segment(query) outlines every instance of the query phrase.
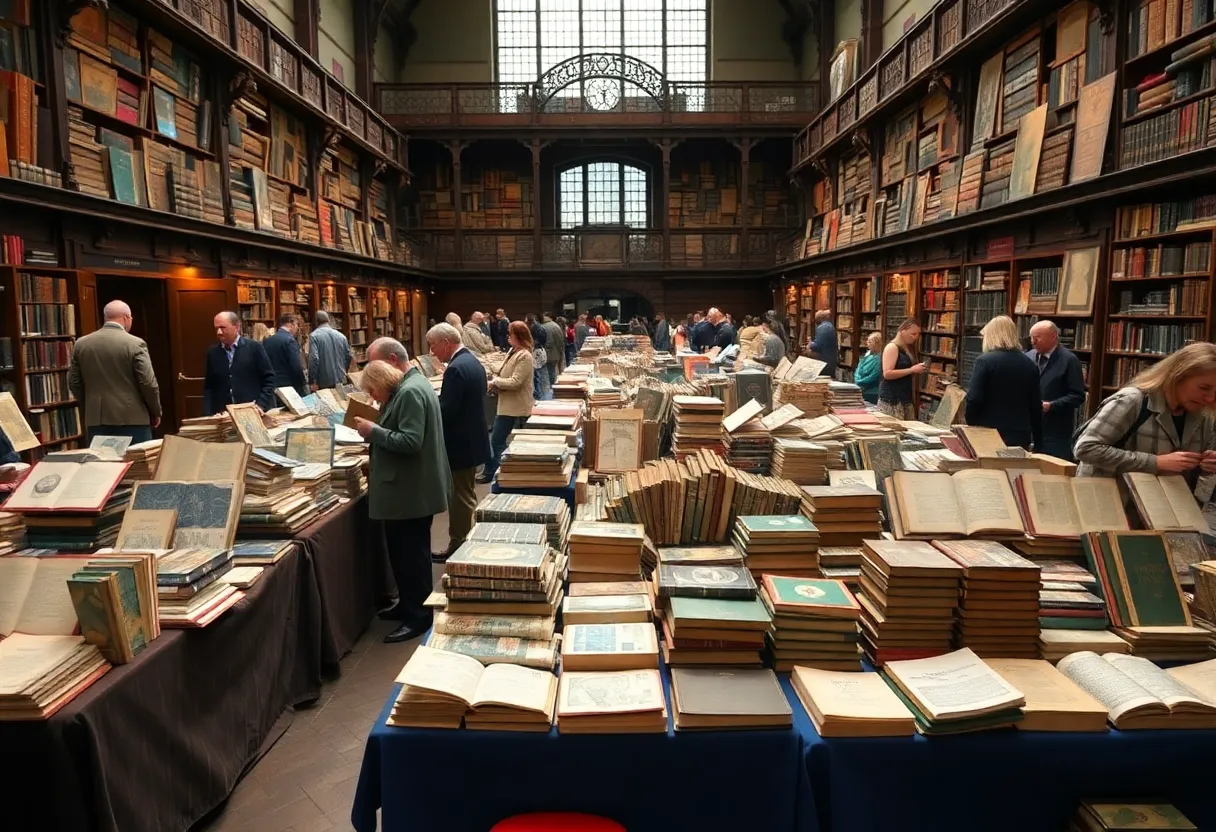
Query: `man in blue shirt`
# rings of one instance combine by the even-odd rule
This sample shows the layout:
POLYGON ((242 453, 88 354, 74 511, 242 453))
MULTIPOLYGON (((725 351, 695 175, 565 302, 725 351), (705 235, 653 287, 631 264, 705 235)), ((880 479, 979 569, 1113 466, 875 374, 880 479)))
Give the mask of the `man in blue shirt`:
POLYGON ((332 389, 344 381, 351 362, 351 350, 346 337, 340 332, 332 328, 328 312, 318 311, 315 315, 316 328, 311 332, 309 340, 309 380, 313 391, 320 389, 332 389))
POLYGON ((706 351, 713 343, 713 325, 700 310, 693 314, 693 324, 690 336, 691 346, 694 352, 700 353, 706 351))
POLYGON ((808 349, 814 358, 827 363, 820 374, 834 379, 838 361, 838 339, 837 332, 831 320, 832 314, 830 310, 822 309, 816 312, 814 317, 816 328, 813 338, 808 345, 808 349))

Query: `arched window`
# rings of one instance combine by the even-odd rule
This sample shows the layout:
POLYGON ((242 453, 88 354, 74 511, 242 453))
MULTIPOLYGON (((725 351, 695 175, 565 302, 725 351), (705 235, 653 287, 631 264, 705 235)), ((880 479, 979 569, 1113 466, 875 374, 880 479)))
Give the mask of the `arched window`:
POLYGON ((558 199, 561 229, 603 225, 621 225, 633 228, 646 228, 648 224, 648 176, 646 171, 631 165, 619 162, 594 162, 568 168, 560 173, 558 199))
MULTIPOLYGON (((498 80, 502 83, 532 83, 546 71, 565 60, 588 53, 620 53, 648 63, 672 81, 706 82, 707 78, 707 0, 496 0, 496 57, 498 80)), ((573 94, 585 95, 575 84, 573 94)))

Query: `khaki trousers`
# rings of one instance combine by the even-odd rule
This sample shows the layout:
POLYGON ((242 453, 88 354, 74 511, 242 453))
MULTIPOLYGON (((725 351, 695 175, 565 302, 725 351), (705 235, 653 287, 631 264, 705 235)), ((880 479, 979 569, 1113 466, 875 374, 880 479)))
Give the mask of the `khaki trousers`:
POLYGON ((449 506, 449 525, 450 551, 464 542, 473 524, 474 512, 477 503, 475 478, 477 467, 451 470, 452 480, 452 499, 449 506))

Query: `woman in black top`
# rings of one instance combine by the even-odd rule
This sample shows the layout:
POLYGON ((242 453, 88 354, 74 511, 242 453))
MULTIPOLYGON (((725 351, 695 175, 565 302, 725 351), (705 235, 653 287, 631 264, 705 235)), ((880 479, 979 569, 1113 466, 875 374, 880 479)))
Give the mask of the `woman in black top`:
POLYGON ((994 428, 998 430, 1005 444, 1029 449, 1032 442, 1036 448, 1042 444, 1042 399, 1040 392, 1038 367, 1021 351, 1016 326, 1009 316, 997 316, 981 329, 983 354, 977 358, 967 392, 965 414, 968 425, 994 428))
POLYGON ((926 369, 924 362, 917 362, 912 351, 917 343, 921 333, 920 327, 914 319, 908 318, 901 323, 894 337, 884 348, 881 358, 882 374, 879 386, 877 409, 884 414, 903 420, 916 420, 916 411, 913 399, 913 376, 924 373, 926 369))

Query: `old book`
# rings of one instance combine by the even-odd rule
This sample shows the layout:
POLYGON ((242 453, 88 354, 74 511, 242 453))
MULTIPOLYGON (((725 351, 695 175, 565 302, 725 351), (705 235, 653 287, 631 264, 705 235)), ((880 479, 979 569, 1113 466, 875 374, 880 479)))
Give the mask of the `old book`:
POLYGON ((704 566, 717 565, 743 566, 744 560, 743 555, 732 545, 719 546, 710 545, 706 546, 673 546, 663 547, 658 550, 659 563, 675 565, 700 565, 704 566))
POLYGON ((77 625, 76 614, 69 595, 64 590, 65 581, 88 561, 84 557, 62 555, 53 557, 0 557, 0 637, 8 637, 17 632, 35 636, 70 635, 75 632, 77 625))
POLYGON ((560 678, 556 720, 559 733, 665 733, 667 729, 667 712, 662 683, 658 668, 612 672, 563 672, 560 678))
POLYGON ((1007 682, 969 649, 964 649, 933 658, 887 662, 882 672, 906 698, 914 710, 918 731, 929 734, 939 723, 964 722, 991 716, 1000 725, 1015 724, 1021 717, 1019 710, 1026 702, 1022 693, 1007 682))
POLYGON ((751 599, 755 597, 757 587, 749 570, 744 567, 730 566, 677 566, 661 564, 658 570, 658 587, 660 597, 684 597, 730 599, 751 599))
POLYGON ((543 545, 547 538, 547 530, 543 524, 535 523, 513 523, 479 522, 472 527, 465 540, 489 542, 518 543, 537 545, 543 545))
POLYGON ((310 415, 311 411, 304 402, 298 391, 291 387, 280 387, 275 390, 277 396, 284 405, 293 415, 302 416, 310 415))
POLYGON ((444 612, 435 613, 433 629, 435 633, 447 635, 466 635, 504 637, 547 641, 553 638, 555 626, 553 617, 533 616, 462 615, 444 612))
POLYGON ((166 510, 177 509, 177 518, 172 547, 182 549, 230 549, 234 541, 244 493, 244 481, 185 482, 173 481, 145 481, 134 484, 129 508, 166 510))
POLYGON ((809 579, 782 576, 765 573, 762 579, 764 591, 775 613, 856 620, 860 612, 860 605, 841 581, 809 579))
POLYGON ((733 433, 747 423, 762 415, 765 409, 763 404, 755 399, 751 399, 722 419, 722 428, 727 433, 733 433))
POLYGON ((773 671, 768 669, 714 669, 676 667, 671 669, 672 698, 676 730, 777 728, 792 726, 792 710, 773 671))
POLYGON ((1004 53, 997 53, 983 63, 981 68, 972 136, 972 147, 979 145, 993 136, 996 123, 998 102, 1000 94, 1004 53))
POLYGON ((574 583, 570 584, 568 592, 570 597, 602 596, 613 595, 635 595, 648 594, 650 583, 641 581, 624 581, 620 582, 596 582, 574 583))
POLYGON ((83 463, 42 461, 36 464, 5 504, 6 510, 34 513, 41 512, 99 512, 106 504, 130 466, 120 462, 87 462, 83 463))
POLYGON ((892 527, 897 539, 945 536, 1000 535, 1023 535, 1024 529, 1017 503, 1007 476, 1003 471, 972 469, 953 473, 895 471, 888 492, 892 517, 892 527))
POLYGON ((474 658, 484 664, 506 663, 547 670, 551 670, 556 664, 558 649, 558 637, 548 640, 528 640, 511 637, 502 637, 449 634, 433 634, 428 641, 428 646, 474 658))
POLYGON ((870 470, 834 470, 828 470, 829 484, 832 488, 848 486, 860 486, 868 489, 877 490, 878 486, 875 472, 870 470))
POLYGON ((1158 476, 1146 473, 1132 472, 1123 475, 1123 481, 1129 491, 1141 519, 1147 528, 1155 530, 1188 530, 1209 533, 1208 525, 1201 509, 1185 479, 1178 475, 1168 475, 1158 476))
MULTIPOLYGON (((1145 658, 1113 653, 1100 655, 1084 651, 1065 656, 1058 664, 1059 671, 1100 702, 1107 709, 1109 722, 1120 730, 1160 728, 1210 728, 1216 725, 1216 704, 1192 690, 1174 674, 1162 670, 1145 658)), ((1207 674, 1203 669, 1182 676, 1201 683, 1207 674)))
POLYGON ((20 452, 40 446, 39 440, 26 421, 12 393, 5 391, 0 393, 0 430, 9 441, 15 451, 20 452))
POLYGON ((1041 651, 1044 659, 1054 662, 1072 653, 1082 651, 1128 653, 1131 646, 1116 634, 1105 630, 1080 630, 1043 628, 1039 637, 1041 651))
POLYGON ((646 623, 650 621, 653 610, 650 594, 639 594, 635 595, 613 595, 568 597, 564 599, 562 611, 564 625, 579 624, 605 624, 646 623))
POLYGON ((173 95, 157 86, 153 86, 152 94, 153 108, 153 113, 156 131, 162 135, 175 140, 179 138, 177 129, 176 108, 177 100, 173 95))
POLYGON ((255 447, 261 447, 270 446, 275 444, 266 429, 260 408, 256 404, 249 403, 245 404, 233 404, 227 405, 226 409, 241 440, 255 447))
POLYGON ((347 401, 343 424, 349 427, 355 427, 355 418, 363 418, 377 424, 380 414, 379 409, 368 403, 352 396, 347 401))
POLYGON ((658 645, 654 627, 648 622, 636 623, 604 624, 571 624, 564 628, 561 652, 563 669, 576 671, 589 670, 607 671, 641 669, 656 667, 658 660, 658 645))
POLYGON ((194 482, 225 481, 244 481, 250 455, 250 446, 242 442, 202 442, 172 434, 164 437, 155 476, 155 480, 194 482))
POLYGON ((1036 536, 1074 538, 1088 531, 1124 531, 1130 528, 1124 512, 1116 481, 1109 478, 1080 478, 1034 473, 1016 475, 1015 489, 1027 531, 1036 536))
POLYGON ((124 513, 117 541, 114 546, 115 551, 143 551, 171 549, 175 530, 177 515, 176 509, 156 510, 140 510, 130 509, 124 513))
POLYGON ((836 672, 795 666, 791 674, 792 685, 811 718, 817 733, 824 737, 865 737, 910 736, 915 732, 915 717, 877 673, 836 672))
POLYGON ((1099 732, 1107 730, 1107 708, 1044 659, 991 658, 985 662, 1007 682, 1023 694, 1026 700, 1023 709, 1024 719, 1016 725, 1021 731, 1064 731, 1099 732))
POLYGON ((1114 100, 1117 73, 1111 73, 1094 82, 1083 86, 1080 91, 1076 115, 1076 128, 1074 132, 1074 143, 1069 182, 1075 183, 1101 176, 1114 100))
POLYGON ((642 410, 631 408, 620 410, 603 410, 597 414, 596 420, 598 424, 595 469, 602 473, 621 473, 638 470, 642 462, 642 431, 643 415, 642 410))
POLYGON ((1074 824, 1070 827, 1087 832, 1132 832, 1136 830, 1157 830, 1161 832, 1195 832, 1199 828, 1190 821, 1173 804, 1121 803, 1083 801, 1074 816, 1074 824))
POLYGON ((332 466, 334 459, 335 433, 332 428, 302 428, 286 430, 286 445, 284 453, 288 458, 308 464, 315 463, 332 466))
POLYGON ((449 574, 473 577, 540 580, 546 563, 549 559, 547 546, 538 545, 466 540, 449 559, 447 565, 449 574))

